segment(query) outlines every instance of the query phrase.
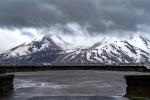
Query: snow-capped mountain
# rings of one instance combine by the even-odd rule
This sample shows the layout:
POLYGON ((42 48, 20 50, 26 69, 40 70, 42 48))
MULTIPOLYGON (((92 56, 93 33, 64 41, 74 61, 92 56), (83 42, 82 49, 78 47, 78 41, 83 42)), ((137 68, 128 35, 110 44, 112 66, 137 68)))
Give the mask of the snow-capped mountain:
POLYGON ((117 63, 150 63, 150 40, 149 40, 144 37, 137 34, 132 35, 129 39, 119 39, 105 38, 101 40, 93 45, 85 48, 81 47, 76 48, 72 48, 72 44, 69 44, 59 37, 54 35, 55 34, 51 34, 46 36, 34 39, 31 43, 25 43, 18 46, 2 53, 0 55, 0 64, 39 64, 50 63, 48 64, 57 63, 62 63, 60 64, 66 63, 70 64, 72 63, 76 64, 99 63, 110 63, 108 64, 117 63))
POLYGON ((3 64, 27 64, 25 63, 29 64, 33 63, 37 64, 42 63, 49 63, 56 59, 59 55, 60 53, 64 52, 63 49, 63 47, 60 47, 64 44, 65 45, 70 45, 68 44, 63 41, 62 41, 58 39, 60 38, 54 39, 58 41, 56 42, 54 42, 52 38, 54 38, 54 36, 48 35, 49 36, 45 36, 41 38, 35 39, 29 43, 28 44, 24 43, 3 53, 0 54, 0 63, 3 64))
POLYGON ((95 44, 89 48, 82 49, 78 49, 68 53, 64 56, 62 56, 57 59, 57 62, 74 63, 110 63, 108 64, 117 63, 149 63, 150 61, 150 41, 147 39, 140 36, 136 34, 133 37, 127 40, 118 40, 120 39, 114 40, 110 38, 105 38, 101 41, 95 44))

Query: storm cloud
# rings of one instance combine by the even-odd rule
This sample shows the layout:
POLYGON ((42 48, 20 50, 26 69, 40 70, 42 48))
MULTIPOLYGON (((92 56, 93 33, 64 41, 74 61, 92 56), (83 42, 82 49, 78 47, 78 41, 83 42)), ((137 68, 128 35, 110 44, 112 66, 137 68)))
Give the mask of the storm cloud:
MULTIPOLYGON (((150 25, 150 0, 0 0, 0 27, 10 28, 13 27, 21 28, 28 27, 40 28, 45 27, 50 27, 61 26, 60 28, 62 29, 64 33, 71 33, 71 31, 73 31, 66 27, 69 23, 75 23, 83 28, 88 30, 89 33, 107 33, 115 31, 121 31, 119 32, 125 31, 134 32, 141 30, 145 28, 144 26, 149 27, 150 25)), ((31 33, 30 36, 32 36, 31 33)))

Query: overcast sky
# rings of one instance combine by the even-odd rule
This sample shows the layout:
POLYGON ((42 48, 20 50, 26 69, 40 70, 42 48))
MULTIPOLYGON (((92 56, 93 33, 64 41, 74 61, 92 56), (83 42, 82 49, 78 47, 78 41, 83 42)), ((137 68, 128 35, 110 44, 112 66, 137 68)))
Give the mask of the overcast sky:
POLYGON ((7 45, 1 47, 0 49, 4 49, 8 47, 13 44, 20 43, 28 40, 35 36, 37 31, 25 31, 15 32, 16 29, 26 28, 41 29, 46 28, 50 29, 55 30, 56 34, 61 31, 61 33, 73 36, 77 34, 78 35, 82 34, 94 36, 99 35, 118 36, 122 36, 133 33, 140 33, 148 35, 150 31, 150 0, 0 0, 0 45, 5 44, 7 45), (23 40, 18 38, 20 38, 27 38, 23 40))

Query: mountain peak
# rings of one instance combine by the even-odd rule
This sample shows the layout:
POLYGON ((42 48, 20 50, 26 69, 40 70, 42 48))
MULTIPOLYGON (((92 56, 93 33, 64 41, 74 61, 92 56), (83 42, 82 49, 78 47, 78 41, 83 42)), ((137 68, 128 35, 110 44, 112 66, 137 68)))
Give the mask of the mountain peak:
POLYGON ((16 63, 66 63, 111 63, 150 63, 150 52, 149 54, 150 48, 150 41, 141 35, 139 34, 131 34, 128 39, 115 38, 109 37, 105 37, 98 42, 93 45, 88 47, 84 47, 72 48, 73 46, 70 44, 66 42, 60 37, 54 34, 50 33, 50 34, 45 35, 38 38, 32 41, 31 43, 27 44, 22 44, 1 54, 0 55, 0 62, 9 63, 7 62, 16 63), (15 62, 18 61, 20 62, 15 62))
POLYGON ((42 41, 54 41, 51 39, 51 35, 44 35, 42 39, 42 41))

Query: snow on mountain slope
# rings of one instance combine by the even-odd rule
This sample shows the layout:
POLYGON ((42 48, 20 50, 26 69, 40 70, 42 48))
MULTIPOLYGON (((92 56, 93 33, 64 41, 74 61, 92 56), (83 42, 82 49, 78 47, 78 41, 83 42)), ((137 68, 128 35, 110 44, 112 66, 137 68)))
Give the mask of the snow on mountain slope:
POLYGON ((67 49, 68 45, 70 45, 70 44, 65 42, 60 38, 52 34, 50 35, 42 36, 39 38, 37 38, 32 41, 30 42, 32 43, 24 43, 18 46, 7 51, 3 53, 3 57, 7 58, 12 57, 17 57, 30 54, 33 53, 41 51, 45 49, 50 48, 54 50, 57 49, 67 49))
POLYGON ((150 50, 150 40, 146 39, 145 37, 141 36, 138 34, 133 34, 129 40, 127 40, 128 42, 134 46, 144 50, 147 52, 149 52, 150 50))
POLYGON ((138 35, 135 35, 131 38, 126 40, 122 40, 116 39, 117 40, 110 38, 105 38, 101 41, 95 44, 89 48, 81 49, 77 50, 73 52, 71 52, 67 54, 63 57, 62 55, 58 60, 57 58, 57 62, 62 61, 60 62, 71 63, 69 62, 74 63, 111 63, 109 64, 114 63, 150 63, 150 55, 149 50, 150 46, 150 42, 149 40, 142 37, 138 35))
POLYGON ((24 43, 18 46, 0 54, 0 64, 20 64, 24 63, 26 64, 37 63, 35 64, 42 63, 49 63, 57 58, 60 54, 64 52, 64 50, 58 45, 57 44, 54 40, 52 40, 51 36, 47 35, 48 36, 45 36, 40 39, 35 39, 29 43, 24 43))
POLYGON ((83 47, 73 48, 73 45, 70 44, 65 42, 62 38, 54 35, 55 34, 51 34, 49 35, 40 37, 35 39, 30 43, 25 43, 18 46, 0 54, 0 64, 3 63, 9 63, 9 64, 13 63, 17 64, 28 63, 36 64, 59 63, 73 63, 78 64, 82 63, 86 64, 91 63, 110 63, 108 64, 117 63, 150 63, 150 40, 146 39, 146 38, 136 34, 132 35, 129 39, 107 38, 106 37, 101 40, 93 45, 88 47, 83 47))
POLYGON ((61 48, 65 50, 66 49, 71 49, 75 47, 71 44, 65 41, 59 36, 56 35, 52 33, 47 33, 47 35, 40 35, 36 37, 34 37, 36 38, 32 40, 37 41, 41 41, 44 37, 51 38, 55 43, 56 44, 61 47, 61 48))

